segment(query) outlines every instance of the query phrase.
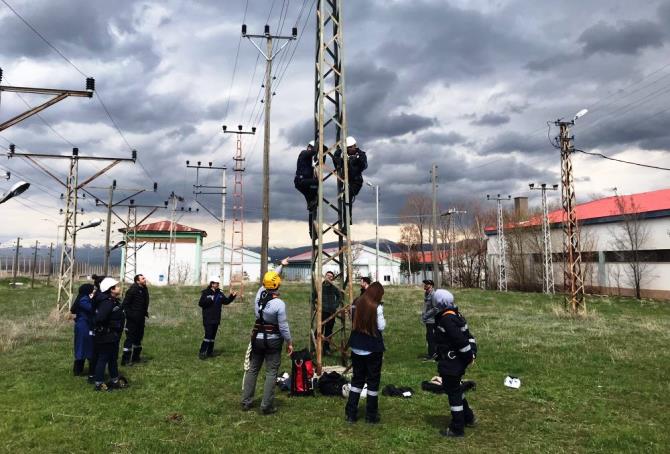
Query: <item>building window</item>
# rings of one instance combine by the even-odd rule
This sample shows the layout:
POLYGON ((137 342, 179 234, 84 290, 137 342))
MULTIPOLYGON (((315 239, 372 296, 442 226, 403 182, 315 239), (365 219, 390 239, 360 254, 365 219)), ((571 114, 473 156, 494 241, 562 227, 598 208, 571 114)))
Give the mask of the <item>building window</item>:
POLYGON ((386 282, 390 282, 391 280, 391 276, 389 275, 384 275, 383 277, 383 281, 386 282))

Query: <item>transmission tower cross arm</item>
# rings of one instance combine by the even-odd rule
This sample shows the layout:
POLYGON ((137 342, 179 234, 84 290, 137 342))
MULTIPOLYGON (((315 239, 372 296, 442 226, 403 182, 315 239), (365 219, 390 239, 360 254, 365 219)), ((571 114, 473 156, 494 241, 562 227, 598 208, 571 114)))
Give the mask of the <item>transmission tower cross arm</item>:
POLYGON ((38 94, 42 95, 53 96, 52 98, 41 104, 31 108, 24 112, 0 124, 0 132, 22 121, 69 97, 82 97, 91 98, 95 89, 95 80, 92 78, 86 78, 86 90, 57 89, 28 87, 1 85, 3 72, 0 67, 0 92, 10 92, 19 93, 38 94))

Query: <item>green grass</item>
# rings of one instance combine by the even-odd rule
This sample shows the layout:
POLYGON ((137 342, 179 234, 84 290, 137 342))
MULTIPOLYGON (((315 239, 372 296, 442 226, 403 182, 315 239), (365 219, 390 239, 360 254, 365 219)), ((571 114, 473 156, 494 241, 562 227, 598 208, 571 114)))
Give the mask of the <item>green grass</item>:
MULTIPOLYGON (((412 386, 417 392, 411 400, 380 397, 381 426, 347 425, 343 418, 344 400, 336 397, 292 398, 279 394, 277 415, 267 416, 239 410, 243 358, 253 320, 248 302, 226 307, 216 345, 219 356, 204 362, 196 357, 202 333, 196 288, 152 289, 151 316, 143 343, 151 362, 122 370, 132 383, 129 390, 96 394, 83 378, 71 377, 72 324, 49 317, 54 305, 54 288, 10 289, 0 281, 0 449, 6 452, 231 452, 242 449, 252 452, 440 452, 456 448, 466 452, 667 452, 670 442, 667 428, 670 423, 670 304, 617 298, 588 298, 589 317, 575 320, 562 314, 560 297, 550 298, 537 294, 488 292, 475 290, 456 291, 457 300, 479 342, 480 356, 467 375, 479 384, 469 399, 480 421, 462 440, 442 440, 436 433, 449 422, 447 397, 421 392, 420 382, 436 374, 434 363, 421 363, 416 356, 424 351, 424 330, 419 320, 423 292, 416 288, 388 288, 385 300, 387 330, 382 385, 412 386), (507 374, 519 376, 523 382, 519 391, 503 387, 503 380, 507 374), (183 415, 181 421, 170 421, 169 414, 183 415)), ((297 348, 308 345, 308 286, 288 285, 282 290, 297 348)), ((288 370, 291 365, 285 356, 281 369, 288 370)))

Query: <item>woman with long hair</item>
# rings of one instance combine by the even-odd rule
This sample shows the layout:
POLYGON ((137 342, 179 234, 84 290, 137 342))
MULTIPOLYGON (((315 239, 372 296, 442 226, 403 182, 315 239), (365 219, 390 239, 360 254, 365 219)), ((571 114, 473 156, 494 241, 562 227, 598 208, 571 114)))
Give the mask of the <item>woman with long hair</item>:
POLYGON ((352 354, 353 375, 348 400, 345 408, 346 422, 353 423, 357 421, 358 404, 363 388, 367 383, 366 422, 375 424, 380 421, 378 409, 378 396, 383 356, 385 349, 382 333, 386 324, 383 312, 382 298, 384 294, 383 286, 378 282, 374 282, 366 290, 352 305, 352 314, 353 326, 349 341, 352 354))

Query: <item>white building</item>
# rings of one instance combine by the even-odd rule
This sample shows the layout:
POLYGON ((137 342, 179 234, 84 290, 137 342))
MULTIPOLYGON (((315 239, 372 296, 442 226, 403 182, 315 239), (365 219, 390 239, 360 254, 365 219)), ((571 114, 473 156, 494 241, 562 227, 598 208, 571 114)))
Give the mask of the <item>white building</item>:
MULTIPOLYGON (((586 292, 620 295, 634 295, 634 287, 631 277, 631 263, 640 263, 641 273, 641 297, 670 299, 670 189, 601 199, 577 205, 576 212, 580 230, 582 268, 586 292), (637 223, 640 235, 637 261, 632 260, 633 252, 624 230, 632 222, 637 223)), ((528 220, 505 226, 505 233, 508 250, 513 242, 519 243, 518 232, 523 232, 525 265, 528 273, 541 280, 542 267, 540 218, 534 217, 528 220)), ((554 279, 556 290, 561 289, 563 284, 563 232, 562 228, 563 210, 557 210, 549 214, 554 267, 554 279)), ((485 228, 487 239, 487 258, 490 277, 497 277, 499 258, 496 226, 485 228)), ((513 260, 519 260, 508 253, 507 267, 508 281, 514 287, 515 274, 513 260)))
MULTIPOLYGON (((224 271, 220 274, 221 245, 214 243, 204 247, 202 253, 202 268, 201 284, 207 284, 212 277, 216 276, 220 277, 222 286, 229 285, 231 274, 231 258, 232 252, 229 247, 225 247, 224 266, 224 271)), ((243 269, 245 281, 256 282, 260 282, 260 273, 261 255, 249 250, 243 249, 243 269)))
MULTIPOLYGON (((352 247, 353 269, 356 279, 368 276, 373 280, 377 280, 384 285, 394 285, 401 284, 400 259, 382 251, 379 252, 379 273, 377 278, 376 269, 376 250, 362 244, 354 244, 352 247)), ((290 281, 296 281, 309 282, 311 279, 311 250, 304 253, 289 258, 289 266, 283 269, 283 274, 284 278, 290 281)), ((328 271, 332 271, 337 274, 339 273, 339 265, 333 261, 324 266, 324 273, 328 271)), ((325 251, 331 255, 337 252, 337 248, 330 248, 325 251)))
MULTIPOLYGON (((143 274, 152 285, 167 285, 170 260, 170 233, 171 221, 159 221, 154 223, 138 225, 134 235, 131 231, 126 234, 126 229, 120 229, 129 247, 123 249, 121 262, 122 264, 121 275, 126 277, 126 281, 132 282, 132 270, 126 275, 124 266, 126 262, 125 256, 133 253, 133 245, 135 246, 136 260, 135 267, 137 274, 143 274)), ((202 245, 207 233, 202 230, 176 223, 175 228, 175 262, 170 273, 171 277, 170 284, 181 285, 198 285, 201 281, 202 245)), ((130 262, 132 265, 132 256, 130 262)))

